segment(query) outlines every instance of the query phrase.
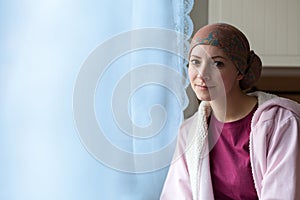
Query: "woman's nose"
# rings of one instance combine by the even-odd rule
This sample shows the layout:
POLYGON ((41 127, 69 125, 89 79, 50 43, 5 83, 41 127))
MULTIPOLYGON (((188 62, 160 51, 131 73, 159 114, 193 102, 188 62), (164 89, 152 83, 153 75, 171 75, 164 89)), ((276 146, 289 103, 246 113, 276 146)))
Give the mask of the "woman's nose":
POLYGON ((209 64, 201 64, 203 65, 198 68, 196 68, 197 72, 197 76, 195 77, 200 78, 206 81, 209 80, 210 80, 211 75, 209 74, 211 73, 210 70, 210 66, 207 65, 209 64))
POLYGON ((208 75, 202 75, 198 73, 196 77, 204 80, 205 81, 206 81, 210 80, 210 76, 208 75))

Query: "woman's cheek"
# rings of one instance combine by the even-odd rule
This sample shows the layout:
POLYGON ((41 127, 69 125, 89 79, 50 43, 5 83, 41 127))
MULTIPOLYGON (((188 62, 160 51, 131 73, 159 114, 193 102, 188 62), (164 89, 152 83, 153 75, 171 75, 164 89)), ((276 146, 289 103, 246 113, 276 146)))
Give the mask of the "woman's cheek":
POLYGON ((194 80, 197 75, 196 70, 194 69, 190 66, 188 69, 188 73, 190 81, 194 80))

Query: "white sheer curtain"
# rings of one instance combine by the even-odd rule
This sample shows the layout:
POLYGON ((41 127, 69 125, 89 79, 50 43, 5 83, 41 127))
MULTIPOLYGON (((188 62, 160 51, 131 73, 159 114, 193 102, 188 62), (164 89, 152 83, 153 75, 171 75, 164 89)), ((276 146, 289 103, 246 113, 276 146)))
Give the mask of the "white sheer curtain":
POLYGON ((0 81, 0 137, 1 180, 0 199, 64 199, 105 199, 146 200, 158 199, 168 168, 166 164, 160 164, 160 160, 170 160, 178 128, 183 119, 183 110, 188 102, 183 91, 177 92, 187 85, 185 63, 182 57, 187 48, 186 42, 191 35, 193 28, 189 13, 193 5, 193 0, 116 0, 90 1, 48 0, 43 1, 31 0, 1 2, 0 10, 1 40, 0 81), (82 113, 78 112, 77 107, 85 111, 92 107, 98 126, 111 146, 119 151, 111 152, 99 141, 87 136, 93 129, 82 132, 80 122, 87 120, 83 126, 89 127, 91 120, 82 113), (92 75, 87 79, 80 79, 91 59, 96 59, 94 72, 99 72, 101 63, 110 56, 115 56, 102 73, 92 75), (89 83, 93 80, 97 80, 94 90, 93 105, 81 104, 88 93, 79 80, 89 83), (142 130, 163 120, 160 129, 142 130), (172 46, 170 38, 174 38, 177 49, 175 53, 169 51, 168 47, 172 46), (137 48, 140 41, 147 42, 147 38, 150 43, 142 48, 137 48), (160 156, 159 151, 170 146, 168 153, 160 156), (145 162, 141 164, 141 155, 147 155, 145 162), (122 54, 111 54, 121 49, 125 49, 122 54), (130 155, 129 160, 118 152, 130 155), (125 114, 118 122, 118 115, 125 114), (109 45, 103 52, 104 43, 109 45), (129 119, 123 117, 128 113, 129 119), (76 95, 81 96, 79 101, 76 95), (169 38, 165 34, 170 33, 169 38))

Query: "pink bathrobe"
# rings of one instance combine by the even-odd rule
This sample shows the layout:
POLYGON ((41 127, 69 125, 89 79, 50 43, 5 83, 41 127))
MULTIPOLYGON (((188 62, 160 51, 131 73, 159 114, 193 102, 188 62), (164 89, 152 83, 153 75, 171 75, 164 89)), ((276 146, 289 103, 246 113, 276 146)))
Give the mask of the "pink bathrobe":
MULTIPOLYGON (((261 92, 256 92, 249 95, 257 96, 258 100, 258 107, 252 119, 250 138, 250 155, 252 172, 255 186, 259 199, 264 200, 300 200, 300 105, 293 101, 265 93, 261 92)), ((177 146, 161 196, 161 200, 214 200, 209 163, 209 150, 207 138, 207 117, 211 114, 211 109, 208 102, 201 102, 197 113, 183 123, 179 131, 177 146)))

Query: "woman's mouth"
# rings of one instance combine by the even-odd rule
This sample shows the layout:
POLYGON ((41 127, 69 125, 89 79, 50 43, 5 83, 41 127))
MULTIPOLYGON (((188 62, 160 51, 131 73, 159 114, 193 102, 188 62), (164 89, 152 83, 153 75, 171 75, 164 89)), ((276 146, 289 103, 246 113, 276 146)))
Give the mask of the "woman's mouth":
POLYGON ((202 84, 194 84, 195 88, 195 89, 204 90, 208 90, 213 88, 215 86, 209 86, 202 84))

